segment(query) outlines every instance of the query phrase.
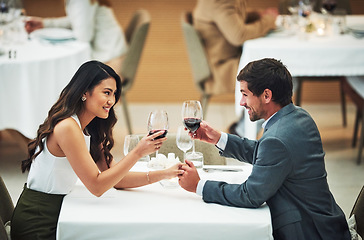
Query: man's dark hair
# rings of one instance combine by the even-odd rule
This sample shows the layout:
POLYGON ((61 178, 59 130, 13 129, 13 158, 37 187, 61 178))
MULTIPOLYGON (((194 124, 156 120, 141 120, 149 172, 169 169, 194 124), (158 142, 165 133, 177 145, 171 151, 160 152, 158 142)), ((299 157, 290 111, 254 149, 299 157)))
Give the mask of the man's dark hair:
POLYGON ((277 103, 283 107, 291 103, 292 103, 292 87, 293 89, 292 79, 291 75, 285 66, 278 60, 270 58, 265 58, 260 60, 250 62, 241 70, 237 77, 237 81, 246 81, 248 85, 248 89, 256 96, 260 96, 266 88, 272 90, 272 100, 277 103))

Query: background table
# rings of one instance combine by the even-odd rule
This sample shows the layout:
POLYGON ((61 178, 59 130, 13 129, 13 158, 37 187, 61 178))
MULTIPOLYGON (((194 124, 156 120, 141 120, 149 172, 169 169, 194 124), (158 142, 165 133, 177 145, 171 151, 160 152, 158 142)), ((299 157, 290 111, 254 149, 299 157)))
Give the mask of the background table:
MULTIPOLYGON (((150 185, 134 189, 120 190, 111 189, 99 198, 92 195, 80 184, 68 195, 64 199, 59 219, 57 240, 74 239, 144 239, 172 239, 176 240, 195 239, 257 239, 261 240, 272 239, 272 232, 270 212, 268 206, 264 205, 257 209, 238 208, 206 203, 198 195, 186 191, 179 187, 166 189, 159 182, 150 185)), ((247 178, 251 171, 251 165, 244 165, 244 172, 208 172, 200 171, 201 178, 210 179, 224 179, 232 183, 241 183, 247 178)), ((134 170, 147 170, 144 164, 138 162, 134 170)))
POLYGON ((6 47, 6 54, 0 56, 0 130, 10 128, 17 130, 27 137, 32 138, 36 136, 36 132, 39 126, 45 119, 51 107, 58 98, 61 91, 67 84, 76 71, 82 63, 90 59, 90 47, 88 43, 73 41, 68 41, 63 43, 53 44, 45 42, 40 42, 35 39, 23 43, 13 44, 6 47), (8 53, 9 49, 11 52, 11 59, 8 53))
MULTIPOLYGON (((239 64, 238 73, 247 63, 264 58, 273 58, 281 60, 287 67, 293 77, 308 76, 314 77, 327 76, 353 76, 364 75, 364 38, 360 39, 355 38, 350 34, 339 35, 334 33, 326 36, 318 36, 314 33, 308 34, 307 39, 303 39, 299 34, 292 34, 272 33, 264 37, 246 41, 243 46, 243 50, 239 64)), ((252 139, 256 139, 257 129, 257 124, 250 121, 248 113, 244 110, 244 125, 245 137, 252 139)), ((241 96, 239 83, 237 81, 235 95, 235 108, 237 116, 241 116, 244 109, 240 104, 241 96)), ((364 16, 360 15, 351 15, 346 18, 348 26, 358 23, 364 24, 364 16)))

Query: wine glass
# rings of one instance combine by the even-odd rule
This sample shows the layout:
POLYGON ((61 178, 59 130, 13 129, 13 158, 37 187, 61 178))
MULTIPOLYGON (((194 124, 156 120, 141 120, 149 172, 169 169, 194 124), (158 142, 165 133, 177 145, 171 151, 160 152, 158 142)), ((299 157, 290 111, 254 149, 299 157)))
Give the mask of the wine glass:
POLYGON ((288 1, 287 7, 288 11, 292 14, 290 15, 297 15, 298 11, 298 0, 290 0, 291 1, 288 1))
POLYGON ((335 0, 323 0, 322 3, 322 8, 321 10, 323 13, 327 13, 328 12, 332 14, 337 5, 337 1, 335 0))
POLYGON ((186 159, 186 154, 187 150, 189 150, 192 146, 192 140, 188 134, 188 133, 183 126, 179 126, 177 131, 176 140, 177 147, 182 151, 184 152, 183 158, 186 159))
POLYGON ((300 0, 299 3, 298 10, 298 14, 303 17, 309 17, 313 10, 314 1, 312 0, 300 0))
MULTIPOLYGON (((155 138, 156 139, 162 138, 166 136, 169 128, 168 117, 168 115, 166 111, 164 110, 154 110, 149 114, 148 121, 148 135, 151 135, 155 133, 160 131, 164 131, 165 132, 161 135, 155 138)), ((158 155, 158 149, 156 152, 156 158, 158 155)))
POLYGON ((124 156, 126 156, 130 151, 136 147, 139 141, 139 137, 136 135, 127 135, 125 136, 124 145, 124 156))
MULTIPOLYGON (((190 130, 191 133, 194 133, 200 126, 200 124, 203 118, 203 114, 202 107, 199 101, 193 100, 188 100, 190 101, 185 101, 183 104, 182 111, 182 115, 183 123, 186 128, 190 130)), ((192 152, 190 156, 193 157, 200 157, 200 154, 196 154, 195 149, 195 144, 193 140, 192 148, 192 152)))

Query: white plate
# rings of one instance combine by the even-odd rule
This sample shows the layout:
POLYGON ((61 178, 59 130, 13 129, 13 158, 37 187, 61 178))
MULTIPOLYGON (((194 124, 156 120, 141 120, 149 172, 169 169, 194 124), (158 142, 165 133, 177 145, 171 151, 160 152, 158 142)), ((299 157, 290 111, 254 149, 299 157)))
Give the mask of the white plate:
POLYGON ((42 39, 50 41, 61 41, 70 40, 74 39, 73 33, 71 30, 63 28, 45 28, 34 31, 31 36, 40 39, 42 39))
POLYGON ((364 34, 364 24, 358 24, 354 25, 348 26, 348 29, 356 33, 364 34))

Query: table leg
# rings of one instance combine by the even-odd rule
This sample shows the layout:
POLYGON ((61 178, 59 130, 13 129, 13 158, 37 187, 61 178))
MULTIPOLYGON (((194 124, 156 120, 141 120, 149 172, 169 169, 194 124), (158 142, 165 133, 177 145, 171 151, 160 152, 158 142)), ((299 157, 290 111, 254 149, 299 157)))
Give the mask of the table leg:
POLYGON ((341 98, 342 114, 343 122, 343 126, 345 127, 347 126, 346 111, 346 101, 345 94, 343 88, 343 83, 346 79, 345 77, 341 77, 340 80, 340 86, 341 98))

